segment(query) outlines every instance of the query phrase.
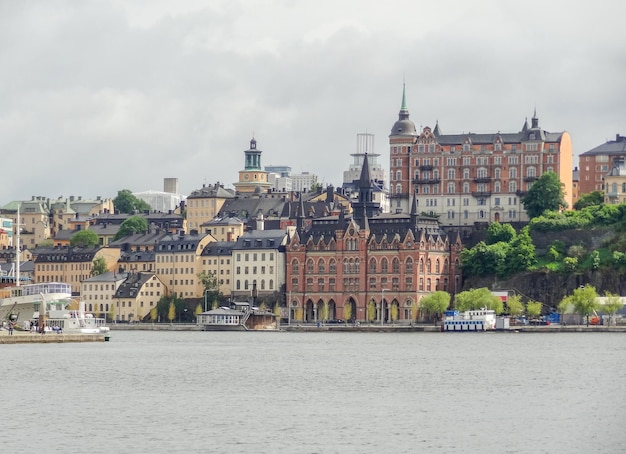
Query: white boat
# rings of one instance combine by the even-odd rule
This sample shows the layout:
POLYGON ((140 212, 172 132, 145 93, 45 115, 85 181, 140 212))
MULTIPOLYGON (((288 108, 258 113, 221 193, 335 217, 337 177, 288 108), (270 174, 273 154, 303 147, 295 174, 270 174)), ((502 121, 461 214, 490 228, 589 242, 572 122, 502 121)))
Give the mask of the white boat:
POLYGON ((71 285, 57 282, 49 282, 43 283, 20 285, 14 285, 0 288, 0 321, 10 320, 17 323, 30 322, 39 311, 44 301, 46 305, 46 310, 65 309, 72 301, 71 285))
POLYGON ((481 309, 479 310, 471 310, 463 312, 455 311, 446 311, 443 327, 443 331, 479 331, 496 330, 496 315, 494 310, 481 309))
MULTIPOLYGON (((72 334, 105 334, 109 333, 110 329, 106 324, 106 319, 94 317, 92 313, 86 313, 84 309, 85 305, 81 300, 79 310, 53 309, 48 311, 45 321, 45 332, 72 334)), ((38 321, 39 314, 35 314, 38 321)))

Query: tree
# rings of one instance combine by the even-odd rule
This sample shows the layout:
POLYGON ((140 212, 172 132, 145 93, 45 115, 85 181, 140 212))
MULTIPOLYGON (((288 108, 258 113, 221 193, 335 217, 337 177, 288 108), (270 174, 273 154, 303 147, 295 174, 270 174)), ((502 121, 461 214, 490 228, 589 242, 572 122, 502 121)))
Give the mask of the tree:
POLYGON ((219 282, 216 274, 212 272, 208 272, 204 270, 196 275, 198 279, 202 285, 204 289, 203 294, 205 303, 211 301, 211 308, 216 309, 219 305, 219 282))
POLYGON ((571 296, 565 296, 557 306, 557 312, 559 313, 560 317, 561 324, 565 325, 564 324, 564 315, 570 311, 570 307, 572 307, 573 306, 571 302, 571 296))
POLYGON ((584 317, 586 317, 586 324, 589 325, 589 315, 595 312, 597 305, 597 293, 594 287, 588 284, 583 287, 574 290, 570 300, 574 307, 575 312, 584 317))
POLYGON ((148 225, 147 221, 144 217, 140 216, 132 216, 122 222, 118 231, 113 240, 117 240, 131 234, 136 233, 140 233, 148 231, 148 225))
POLYGON ((436 325, 441 316, 447 309, 449 307, 451 298, 449 293, 444 291, 436 291, 421 298, 419 305, 420 309, 431 316, 435 324, 436 325))
POLYGON ((521 201, 530 219, 540 216, 547 211, 558 211, 567 207, 564 197, 564 184, 560 182, 558 175, 554 172, 546 172, 536 181, 533 184, 525 195, 521 197, 521 201))
POLYGON ((79 247, 83 248, 96 246, 99 245, 99 237, 94 231, 86 229, 88 230, 82 230, 76 233, 71 237, 70 242, 70 246, 75 247, 79 247))
POLYGON ((488 288, 480 288, 461 292, 455 296, 455 308, 460 311, 487 309, 494 310, 498 314, 502 313, 503 309, 503 303, 500 298, 492 294, 488 288))
POLYGON ((515 238, 516 234, 515 229, 509 224, 502 224, 498 222, 492 222, 487 229, 487 233, 486 244, 493 244, 499 242, 503 242, 508 243, 515 238))
POLYGON ((508 297, 506 303, 507 308, 509 315, 513 317, 519 317, 524 310, 524 306, 521 300, 521 295, 513 295, 508 297))
POLYGON ((318 314, 318 319, 322 320, 324 322, 328 320, 329 312, 328 302, 324 301, 326 302, 323 302, 321 307, 320 310, 320 314, 318 314))
POLYGON ((601 191, 595 191, 586 194, 582 194, 579 198, 575 204, 574 202, 573 208, 578 211, 591 206, 596 206, 604 204, 604 193, 601 191))
POLYGON ((344 316, 344 320, 348 321, 352 319, 352 304, 345 304, 343 310, 344 316))
POLYGON ((144 201, 134 196, 130 190, 124 189, 119 191, 117 197, 113 201, 115 209, 121 213, 132 214, 136 212, 142 212, 151 210, 151 206, 144 201))
POLYGON ((367 320, 371 322, 375 321, 376 319, 376 306, 374 301, 370 300, 367 305, 367 320))
POLYGON ((169 305, 167 317, 171 324, 176 317, 176 308, 174 302, 175 301, 171 301, 169 305))
POLYGON ((92 264, 92 268, 90 273, 91 277, 101 275, 107 272, 108 272, 107 264, 105 259, 103 258, 105 257, 98 257, 93 260, 92 264))
POLYGON ((157 308, 158 307, 153 307, 150 311, 150 318, 152 322, 156 321, 158 315, 157 308))
POLYGON ((504 277, 518 272, 527 270, 536 263, 536 249, 529 232, 529 227, 525 226, 522 230, 511 242, 507 251, 508 252, 506 258, 501 264, 499 275, 504 277))
POLYGON ((194 312, 195 317, 197 318, 203 311, 202 305, 199 303, 198 303, 194 312))
POLYGON ((601 310, 606 313, 609 317, 608 324, 611 325, 612 319, 617 312, 622 309, 624 305, 621 300, 620 296, 607 292, 605 295, 606 299, 604 303, 601 307, 601 310))
POLYGON ((531 319, 535 319, 539 317, 541 313, 542 307, 542 302, 530 301, 526 304, 526 312, 527 316, 531 319))

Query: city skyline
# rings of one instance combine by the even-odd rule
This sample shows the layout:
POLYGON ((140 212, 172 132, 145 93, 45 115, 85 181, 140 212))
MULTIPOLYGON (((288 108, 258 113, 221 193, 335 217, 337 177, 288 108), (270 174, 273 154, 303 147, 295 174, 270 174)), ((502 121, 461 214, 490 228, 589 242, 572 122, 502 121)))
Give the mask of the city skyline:
POLYGON ((468 4, 458 1, 419 5, 404 0, 366 6, 349 0, 340 4, 323 1, 313 4, 199 1, 170 6, 169 2, 51 2, 5 3, 0 8, 2 28, 0 61, 7 70, 0 75, 4 103, 0 107, 0 148, 3 152, 3 181, 0 204, 37 196, 115 197, 120 188, 136 192, 161 189, 163 178, 178 178, 182 195, 218 180, 231 188, 243 166, 244 153, 253 135, 263 151, 262 165, 289 165, 295 174, 306 170, 319 176, 320 183, 338 186, 356 148, 356 135, 367 132, 376 135, 376 150, 388 172, 388 137, 400 106, 403 82, 406 86, 408 108, 418 129, 438 123, 443 133, 518 132, 535 110, 547 132, 567 131, 572 136, 575 166, 579 155, 621 134, 625 116, 623 83, 626 34, 619 22, 625 7, 617 1, 602 0, 592 8, 563 2, 511 4, 485 0, 468 4))

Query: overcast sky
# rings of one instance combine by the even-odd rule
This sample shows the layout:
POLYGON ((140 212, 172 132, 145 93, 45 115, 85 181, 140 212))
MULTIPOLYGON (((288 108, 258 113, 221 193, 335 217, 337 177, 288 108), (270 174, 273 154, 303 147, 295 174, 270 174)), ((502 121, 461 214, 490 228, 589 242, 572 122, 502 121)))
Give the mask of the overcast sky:
POLYGON ((164 177, 178 177, 181 194, 219 181, 230 187, 244 164, 244 151, 254 133, 265 165, 290 165, 295 173, 307 171, 317 174, 323 183, 339 185, 356 149, 356 134, 366 132, 375 134, 376 151, 388 169, 388 134, 398 115, 404 80, 410 117, 418 127, 439 124, 443 133, 478 132, 518 132, 536 108, 540 126, 549 132, 569 131, 577 155, 626 132, 626 3, 621 0, 574 1, 568 0, 517 1, 499 0, 382 1, 356 0, 223 0, 0 1, 0 204, 41 196, 115 197, 120 188, 133 191, 162 190, 164 177))

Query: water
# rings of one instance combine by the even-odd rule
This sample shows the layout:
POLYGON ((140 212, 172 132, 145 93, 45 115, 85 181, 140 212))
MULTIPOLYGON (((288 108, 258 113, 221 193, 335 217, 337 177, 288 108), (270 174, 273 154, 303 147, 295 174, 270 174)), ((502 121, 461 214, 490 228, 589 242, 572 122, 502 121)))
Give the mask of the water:
POLYGON ((158 332, 115 331, 110 343, 0 346, 3 368, 1 407, 3 442, 18 450, 72 453, 417 453, 623 453, 625 440, 626 395, 623 386, 626 375, 626 336, 618 333, 525 334, 463 333, 328 333, 158 332))

